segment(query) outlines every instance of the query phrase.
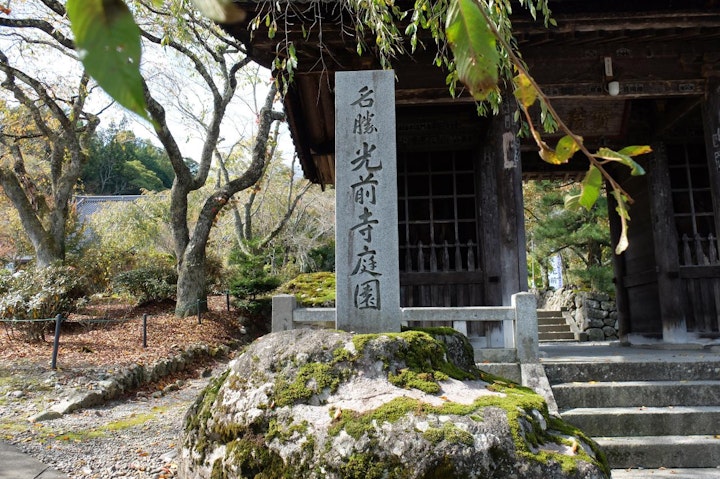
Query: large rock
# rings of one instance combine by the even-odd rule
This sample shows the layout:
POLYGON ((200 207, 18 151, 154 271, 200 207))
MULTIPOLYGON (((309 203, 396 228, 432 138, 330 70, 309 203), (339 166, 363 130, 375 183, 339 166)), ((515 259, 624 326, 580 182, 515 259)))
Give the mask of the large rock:
MULTIPOLYGON (((182 448, 178 458, 180 478, 305 478, 429 478, 535 478, 609 478, 607 463, 595 444, 580 432, 548 414, 544 400, 530 390, 478 371, 466 357, 464 369, 446 360, 446 344, 453 345, 458 338, 449 339, 445 331, 442 343, 419 331, 382 335, 354 335, 336 331, 297 330, 271 334, 256 341, 217 379, 201 395, 186 416, 182 448)), ((454 347, 455 356, 472 348, 454 347)))

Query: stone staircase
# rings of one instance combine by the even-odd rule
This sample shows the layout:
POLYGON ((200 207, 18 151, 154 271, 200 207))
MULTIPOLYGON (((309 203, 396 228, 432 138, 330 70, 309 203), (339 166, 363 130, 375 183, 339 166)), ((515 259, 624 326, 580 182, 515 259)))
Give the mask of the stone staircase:
POLYGON ((562 417, 594 438, 606 452, 615 478, 663 477, 686 478, 720 477, 720 361, 717 354, 708 354, 706 358, 691 361, 679 354, 674 358, 661 361, 648 359, 636 362, 612 361, 611 356, 604 362, 545 362, 544 366, 562 417))
POLYGON ((538 338, 540 343, 547 342, 557 342, 576 341, 578 339, 571 329, 562 315, 562 311, 556 310, 542 310, 537 310, 539 335, 538 338))

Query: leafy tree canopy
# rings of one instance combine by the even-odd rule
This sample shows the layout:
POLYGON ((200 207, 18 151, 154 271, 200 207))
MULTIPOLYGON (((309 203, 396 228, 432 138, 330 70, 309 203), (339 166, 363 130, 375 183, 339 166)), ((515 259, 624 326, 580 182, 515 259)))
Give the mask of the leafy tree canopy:
POLYGON ((158 191, 171 188, 174 175, 172 166, 164 150, 155 146, 146 140, 139 138, 132 132, 114 126, 106 130, 102 131, 91 140, 89 148, 89 160, 83 169, 82 180, 85 192, 89 194, 105 195, 140 194, 143 190, 158 191))
POLYGON ((540 270, 541 287, 547 287, 548 261, 554 254, 561 254, 570 283, 584 288, 610 292, 614 290, 612 275, 610 234, 608 220, 607 200, 603 193, 591 208, 568 209, 564 207, 564 196, 578 194, 578 186, 560 181, 541 180, 528 182, 524 187, 526 218, 526 230, 530 239, 528 257, 540 270))

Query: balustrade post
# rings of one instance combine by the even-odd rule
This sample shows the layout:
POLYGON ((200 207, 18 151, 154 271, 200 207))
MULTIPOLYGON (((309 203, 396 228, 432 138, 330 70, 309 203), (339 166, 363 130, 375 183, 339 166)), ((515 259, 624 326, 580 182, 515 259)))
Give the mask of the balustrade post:
POLYGON ((271 331, 274 332, 289 330, 293 329, 293 312, 296 308, 296 300, 294 295, 285 295, 277 295, 272 297, 272 310, 271 331))
POLYGON ((512 295, 511 300, 511 304, 515 311, 515 347, 517 351, 517 355, 519 363, 535 363, 539 361, 538 329, 538 325, 536 303, 536 297, 531 293, 524 292, 512 295))

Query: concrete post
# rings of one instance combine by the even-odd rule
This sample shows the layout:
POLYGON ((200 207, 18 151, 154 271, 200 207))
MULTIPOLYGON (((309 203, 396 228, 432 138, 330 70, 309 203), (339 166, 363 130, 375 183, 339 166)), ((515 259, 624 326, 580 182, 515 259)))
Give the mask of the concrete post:
POLYGON ((453 329, 466 336, 468 336, 468 332, 467 321, 453 321, 453 329))
POLYGON ((516 332, 515 343, 519 363, 539 363, 538 329, 537 310, 536 297, 531 293, 524 292, 514 294, 511 299, 512 305, 516 312, 515 327, 516 332))
POLYGON ((271 331, 274 332, 289 330, 293 329, 293 312, 296 308, 296 300, 294 296, 285 294, 281 295, 272 296, 272 316, 271 331))

